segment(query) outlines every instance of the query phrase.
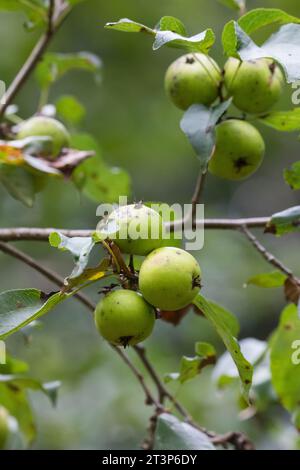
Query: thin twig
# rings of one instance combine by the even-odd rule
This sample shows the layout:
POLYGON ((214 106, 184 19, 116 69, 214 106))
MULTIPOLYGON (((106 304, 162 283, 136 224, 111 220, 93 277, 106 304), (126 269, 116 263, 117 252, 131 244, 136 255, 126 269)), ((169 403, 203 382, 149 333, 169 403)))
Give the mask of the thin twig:
MULTIPOLYGON (((5 253, 21 261, 25 264, 31 267, 56 285, 60 288, 62 288, 64 284, 64 278, 55 272, 48 268, 45 268, 42 264, 37 262, 31 257, 18 249, 8 244, 9 243, 0 242, 0 250, 5 253)), ((92 302, 81 292, 77 292, 74 296, 83 304, 90 309, 94 310, 94 306, 92 302)))
MULTIPOLYGON (((48 228, 40 228, 34 227, 32 228, 22 227, 16 228, 4 228, 0 229, 0 241, 48 241, 49 237, 52 232, 59 232, 68 237, 87 237, 92 236, 96 229, 90 229, 86 230, 76 229, 48 228)), ((253 218, 227 219, 212 218, 201 220, 196 220, 194 225, 207 229, 234 230, 239 230, 243 226, 250 228, 265 228, 266 224, 270 221, 270 217, 255 217, 253 218)), ((182 219, 166 224, 174 230, 182 228, 183 223, 182 219)))
POLYGON ((144 391, 146 399, 145 402, 148 405, 154 405, 157 411, 158 410, 163 411, 163 409, 162 405, 158 402, 156 400, 147 386, 145 382, 144 377, 138 370, 130 360, 126 354, 118 347, 111 344, 111 346, 123 360, 135 375, 144 391))
POLYGON ((283 273, 287 276, 291 278, 294 278, 292 271, 288 268, 279 260, 263 246, 253 234, 246 226, 242 226, 241 231, 243 232, 254 247, 264 258, 268 263, 272 265, 283 273))
POLYGON ((196 220, 197 210, 197 204, 199 204, 201 200, 202 195, 204 188, 207 172, 203 172, 201 171, 198 176, 195 188, 194 193, 191 200, 192 208, 191 216, 192 224, 194 224, 196 220))
POLYGON ((38 63, 53 37, 61 25, 63 21, 71 10, 67 3, 62 4, 61 8, 55 8, 55 0, 51 0, 49 6, 47 28, 37 43, 29 56, 15 77, 5 94, 5 102, 0 107, 0 117, 4 115, 6 109, 11 103, 25 83, 38 63))

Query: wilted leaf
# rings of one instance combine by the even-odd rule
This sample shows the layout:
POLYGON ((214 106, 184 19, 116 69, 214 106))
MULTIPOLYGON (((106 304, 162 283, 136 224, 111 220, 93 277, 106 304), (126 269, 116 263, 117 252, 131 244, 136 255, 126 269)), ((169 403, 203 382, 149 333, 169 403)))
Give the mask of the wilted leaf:
POLYGON ((287 276, 281 272, 279 271, 274 271, 272 272, 259 274, 248 279, 247 283, 245 284, 247 285, 251 284, 259 287, 268 288, 275 288, 283 286, 287 278, 287 276))
POLYGON ((146 33, 151 35, 155 35, 155 31, 153 29, 146 26, 140 23, 131 20, 127 18, 123 18, 116 22, 114 22, 106 23, 105 28, 124 32, 135 33, 141 33, 139 32, 146 33))
POLYGON ((284 290, 286 299, 290 302, 292 302, 296 305, 298 305, 300 297, 300 280, 298 280, 291 278, 287 278, 284 284, 284 290))
POLYGON ((244 398, 248 403, 249 399, 249 391, 252 383, 253 367, 246 359, 242 353, 238 341, 232 334, 230 327, 224 318, 218 314, 218 310, 213 307, 204 297, 198 294, 194 301, 195 304, 203 313, 212 324, 223 341, 236 366, 241 380, 242 388, 244 398))
POLYGON ((188 314, 190 306, 189 306, 182 309, 175 311, 160 311, 160 319, 168 323, 170 323, 176 326, 180 323, 183 318, 188 314))
POLYGON ((201 168, 206 171, 209 160, 213 152, 215 144, 215 126, 221 117, 229 107, 233 99, 231 99, 214 107, 208 108, 203 105, 197 104, 192 105, 185 113, 181 121, 180 126, 182 130, 187 136, 199 159, 201 168))
POLYGON ((215 450, 215 448, 208 438, 208 436, 194 427, 186 423, 180 421, 174 416, 168 413, 164 413, 159 416, 155 437, 154 450, 215 450))
POLYGON ((284 170, 284 178, 287 184, 294 190, 299 190, 300 188, 300 161, 294 163, 291 167, 291 169, 288 169, 284 170))

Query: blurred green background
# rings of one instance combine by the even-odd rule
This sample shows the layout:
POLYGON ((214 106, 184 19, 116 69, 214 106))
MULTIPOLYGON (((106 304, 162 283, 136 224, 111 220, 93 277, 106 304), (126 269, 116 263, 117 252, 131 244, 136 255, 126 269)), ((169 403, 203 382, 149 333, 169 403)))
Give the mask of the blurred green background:
MULTIPOLYGON (((235 14, 215 0, 113 1, 89 0, 78 5, 51 45, 50 50, 62 52, 90 51, 99 55, 103 61, 102 83, 98 87, 89 74, 78 72, 68 75, 52 89, 51 101, 62 94, 76 94, 89 110, 82 129, 95 135, 101 146, 104 157, 109 164, 124 167, 132 177, 132 200, 152 200, 185 203, 189 201, 199 166, 191 148, 179 128, 181 113, 166 98, 163 87, 163 78, 167 66, 181 52, 166 48, 153 54, 149 38, 103 30, 104 23, 126 17, 153 26, 163 14, 176 16, 184 22, 192 35, 211 26, 218 38, 211 54, 222 66, 224 62, 220 40, 222 26, 235 14)), ((32 375, 46 381, 60 379, 63 383, 56 410, 51 407, 46 398, 36 393, 31 396, 38 427, 38 437, 33 448, 61 449, 86 448, 97 449, 138 448, 145 431, 150 410, 145 407, 143 394, 131 373, 96 333, 91 315, 76 300, 70 300, 42 319, 43 328, 34 331, 31 343, 26 345, 20 333, 7 340, 9 350, 15 355, 29 361, 32 375)), ((237 232, 206 231, 205 248, 196 254, 203 270, 203 294, 234 311, 241 323, 241 336, 265 339, 276 325, 285 301, 280 289, 263 290, 253 287, 243 288, 243 283, 252 275, 270 270, 268 266, 237 232)), ((268 151, 263 166, 252 178, 240 183, 231 183, 209 176, 205 192, 205 216, 216 217, 265 216, 299 203, 299 193, 291 190, 283 181, 282 170, 299 158, 299 143, 295 134, 288 135, 262 128, 268 151)), ((293 448, 297 437, 289 423, 289 417, 276 408, 268 419, 263 416, 244 422, 239 420, 235 399, 237 391, 217 392, 210 380, 211 371, 207 369, 200 377, 184 385, 178 392, 182 401, 198 421, 206 427, 220 432, 243 429, 254 439, 259 448, 293 448)), ((33 209, 26 209, 0 188, 1 212, 1 227, 28 226, 79 228, 94 228, 96 223, 96 205, 80 195, 71 184, 52 182, 44 193, 39 195, 33 209)), ((146 343, 149 353, 161 374, 177 370, 180 356, 193 354, 194 341, 212 341, 222 353, 223 347, 208 323, 191 313, 178 328, 158 321, 154 334, 146 343)), ((23 27, 24 17, 20 14, 0 13, 0 43, 6 45, 0 50, 1 79, 9 83, 35 43, 39 32, 26 32, 23 27)), ((1 289, 37 287, 47 291, 54 287, 28 268, 0 253, 1 271, 1 289)), ((46 243, 26 243, 18 244, 42 263, 66 276, 72 265, 68 255, 58 253, 46 243)), ((299 238, 290 235, 280 239, 265 234, 264 243, 299 275, 300 271, 295 252, 299 252, 299 238)), ((27 117, 36 111, 39 89, 32 78, 17 99, 22 117, 27 117)), ((248 1, 249 7, 277 7, 299 16, 299 0, 248 1)), ((291 108, 291 90, 288 86, 278 109, 291 108)), ((97 286, 89 290, 91 298, 98 300, 97 286)), ((271 32, 269 28, 256 36, 259 41, 271 32)), ((137 364, 133 351, 128 353, 137 364)))

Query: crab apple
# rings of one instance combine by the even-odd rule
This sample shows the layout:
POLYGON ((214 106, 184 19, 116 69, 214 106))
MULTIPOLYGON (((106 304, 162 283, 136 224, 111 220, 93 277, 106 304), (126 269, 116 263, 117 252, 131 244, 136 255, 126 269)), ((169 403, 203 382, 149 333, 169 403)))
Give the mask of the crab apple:
POLYGON ((48 150, 48 157, 56 158, 60 153, 63 147, 68 147, 70 143, 70 136, 67 130, 63 124, 56 119, 44 116, 35 116, 21 123, 17 137, 19 139, 24 139, 30 137, 47 137, 52 139, 51 152, 48 150))
POLYGON ((9 415, 7 411, 4 407, 0 406, 0 449, 4 448, 8 438, 9 434, 9 415))
POLYGON ((164 247, 154 251, 148 255, 142 264, 139 275, 139 288, 143 296, 148 302, 161 310, 174 311, 184 308, 191 303, 199 291, 200 287, 201 272, 199 264, 193 256, 184 250, 173 247, 164 247))
POLYGON ((246 178, 255 172, 261 164, 264 156, 265 148, 264 140, 258 130, 246 121, 232 119, 224 121, 216 127, 216 145, 215 150, 209 163, 209 171, 213 174, 222 178, 233 180, 238 180, 246 178))
POLYGON ((165 76, 165 89, 172 102, 180 109, 185 110, 193 104, 199 103, 205 105, 210 105, 215 101, 218 96, 219 89, 222 79, 221 70, 215 61, 211 58, 204 54, 199 53, 183 55, 170 65, 165 76))
POLYGON ((98 227, 98 232, 101 238, 107 237, 115 242, 123 253, 145 256, 153 250, 161 246, 163 242, 165 232, 162 218, 159 213, 140 203, 119 207, 110 214, 107 219, 100 223, 98 227))
POLYGON ((135 291, 122 289, 111 292, 104 297, 98 304, 95 311, 95 320, 97 328, 101 335, 110 343, 123 346, 134 345, 146 339, 151 333, 153 329, 155 321, 155 313, 154 308, 147 303, 140 294, 135 291))
POLYGON ((233 96, 233 102, 237 108, 247 113, 254 114, 261 114, 268 111, 279 99, 283 90, 284 76, 279 66, 271 59, 260 59, 249 61, 241 61, 235 58, 230 58, 225 65, 224 69, 225 73, 224 78, 225 85, 230 95, 233 96))

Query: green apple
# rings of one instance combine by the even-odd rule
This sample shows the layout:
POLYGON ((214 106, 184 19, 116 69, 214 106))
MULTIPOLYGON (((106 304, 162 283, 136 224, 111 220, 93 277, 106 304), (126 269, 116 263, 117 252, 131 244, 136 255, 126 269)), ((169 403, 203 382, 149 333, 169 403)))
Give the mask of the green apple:
POLYGON ((124 206, 120 206, 98 225, 97 230, 98 235, 103 239, 108 238, 114 241, 119 246, 120 250, 124 253, 139 255, 144 256, 162 245, 165 231, 162 218, 158 212, 140 203, 124 206))
POLYGON ((258 130, 248 122, 233 119, 224 121, 216 127, 216 145, 215 150, 209 163, 209 171, 213 174, 222 178, 233 180, 238 180, 246 178, 255 172, 261 164, 264 156, 265 148, 264 140, 258 130))
POLYGON ((184 250, 174 247, 164 247, 156 250, 149 254, 142 264, 139 275, 139 289, 146 300, 152 305, 162 310, 171 311, 175 311, 183 308, 192 302, 200 289, 201 270, 199 264, 193 256, 184 250))
POLYGON ((70 143, 70 136, 67 130, 63 124, 56 119, 44 116, 36 116, 27 120, 20 124, 19 130, 17 136, 18 139, 24 139, 30 137, 47 137, 52 139, 51 152, 49 148, 47 157, 55 158, 59 155, 63 147, 68 147, 70 143))
POLYGON ((134 291, 125 289, 114 291, 106 295, 98 304, 95 311, 95 320, 97 328, 101 335, 110 343, 121 346, 134 345, 146 339, 151 333, 153 329, 155 321, 155 313, 154 308, 147 303, 140 294, 134 291))
POLYGON ((208 106, 212 104, 218 96, 219 88, 222 81, 221 71, 217 63, 207 55, 199 53, 183 55, 172 63, 167 70, 165 77, 165 89, 167 94, 175 105, 182 110, 186 110, 193 104, 199 103, 208 106))
POLYGON ((261 114, 267 112, 279 99, 283 90, 284 76, 279 66, 271 59, 260 59, 249 61, 241 61, 235 58, 230 58, 225 65, 224 69, 225 73, 224 78, 225 85, 229 94, 233 97, 233 102, 237 108, 247 113, 254 114, 261 114))
POLYGON ((2 406, 0 406, 0 449, 4 449, 5 446, 9 435, 9 415, 6 409, 2 406))

